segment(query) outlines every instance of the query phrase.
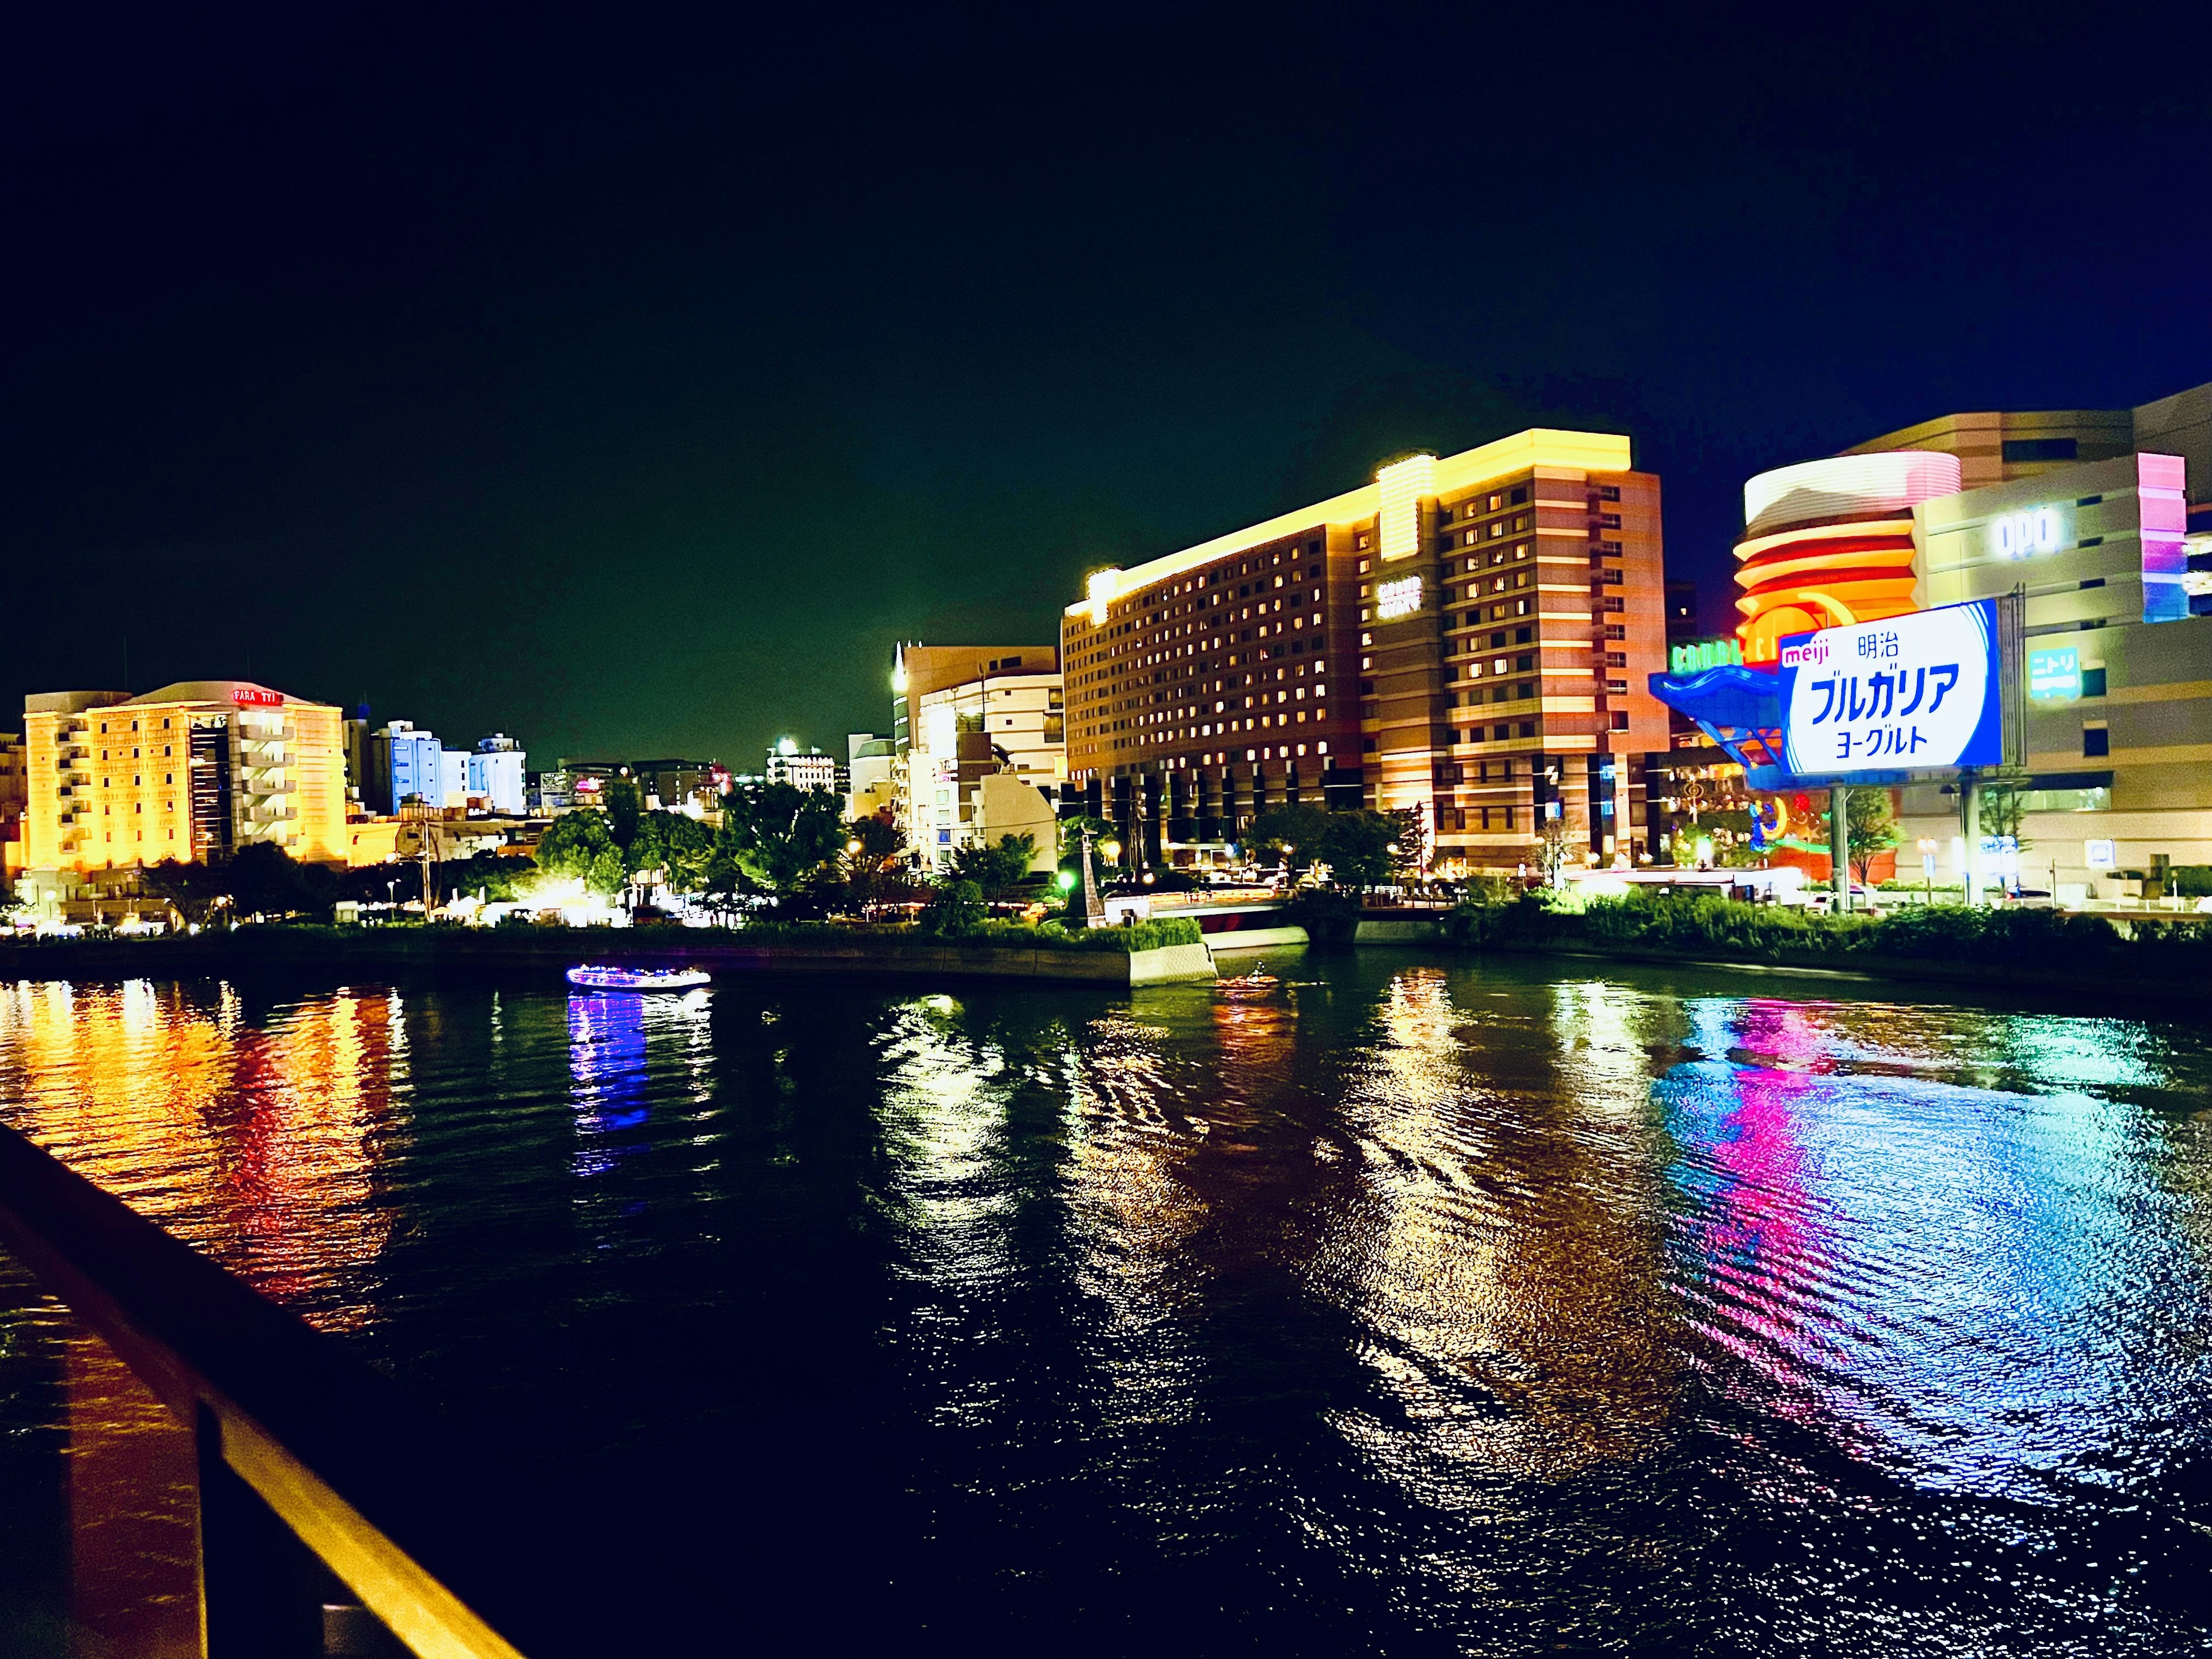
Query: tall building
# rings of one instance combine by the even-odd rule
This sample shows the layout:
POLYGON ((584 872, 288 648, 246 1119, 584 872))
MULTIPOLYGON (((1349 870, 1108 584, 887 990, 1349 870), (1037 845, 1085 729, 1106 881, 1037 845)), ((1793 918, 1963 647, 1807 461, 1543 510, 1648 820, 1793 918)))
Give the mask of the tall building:
POLYGON ((894 665, 894 782, 908 844, 930 862, 939 862, 987 830, 981 794, 982 779, 1004 774, 1049 796, 1066 781, 1066 735, 1060 654, 1053 646, 937 647, 913 644, 900 647, 894 665))
POLYGON ((347 859, 341 711, 244 681, 183 682, 136 697, 112 690, 34 694, 25 703, 29 797, 25 817, 25 860, 28 869, 79 872, 178 860, 221 860, 258 841, 274 843, 295 858, 342 863, 347 859))
POLYGON ((526 810, 525 770, 526 754, 517 741, 499 732, 479 740, 475 752, 468 756, 465 763, 468 797, 482 800, 495 812, 520 816, 526 810))
POLYGON ((1101 571, 1063 617, 1071 779, 1149 861, 1198 862, 1223 858, 1259 814, 1279 804, 1321 803, 1416 813, 1440 869, 1501 869, 1525 862, 1548 823, 1567 828, 1577 853, 1600 862, 1643 853, 1643 755, 1668 746, 1667 713, 1645 690, 1648 674, 1663 664, 1666 629, 1658 478, 1633 470, 1626 437, 1534 428, 1448 458, 1419 455, 1382 468, 1370 484, 1127 570, 1101 571))

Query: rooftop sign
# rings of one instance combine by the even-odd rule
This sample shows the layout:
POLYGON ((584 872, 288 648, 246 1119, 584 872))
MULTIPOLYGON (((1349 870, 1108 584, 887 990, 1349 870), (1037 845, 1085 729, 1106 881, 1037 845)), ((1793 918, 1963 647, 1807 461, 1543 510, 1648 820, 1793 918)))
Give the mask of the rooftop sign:
POLYGON ((283 707, 286 702, 283 694, 256 688, 240 686, 233 688, 230 696, 235 705, 256 707, 283 707))

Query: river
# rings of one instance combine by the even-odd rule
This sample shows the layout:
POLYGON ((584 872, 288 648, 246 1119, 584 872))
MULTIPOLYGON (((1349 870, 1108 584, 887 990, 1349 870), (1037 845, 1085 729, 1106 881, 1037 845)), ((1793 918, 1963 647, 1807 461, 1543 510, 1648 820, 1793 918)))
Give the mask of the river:
MULTIPOLYGON (((1273 961, 1266 981, 1139 992, 729 982, 678 999, 573 996, 556 985, 0 984, 0 1115, 416 1390, 558 1474, 577 1651, 647 1653, 918 1643, 980 1652, 1420 1654, 2165 1655, 2206 1649, 2212 1493, 2212 1045, 2193 1024, 1909 1002, 1880 987, 1386 951, 1273 961)), ((0 1649, 59 1650, 58 1313, 1 1263, 0 1649)))

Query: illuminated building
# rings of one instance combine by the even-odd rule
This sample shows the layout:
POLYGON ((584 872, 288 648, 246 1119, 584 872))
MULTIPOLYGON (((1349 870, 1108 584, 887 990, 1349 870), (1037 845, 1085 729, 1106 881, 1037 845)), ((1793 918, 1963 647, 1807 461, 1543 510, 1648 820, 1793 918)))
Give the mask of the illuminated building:
POLYGON ((1115 820, 1147 863, 1220 858, 1260 812, 1290 803, 1416 811, 1442 866, 1510 867, 1525 861, 1543 822, 1571 823, 1595 862, 1636 854, 1642 842, 1642 756, 1667 747, 1667 714, 1644 687, 1662 661, 1665 627, 1658 479, 1633 471, 1626 437, 1535 428, 1449 457, 1417 455, 1380 469, 1372 483, 1137 567, 1098 572, 1061 622, 1069 692, 1069 769, 1090 810, 1115 820))
POLYGON ((894 740, 868 733, 848 733, 847 817, 850 818, 871 817, 892 809, 896 797, 895 777, 896 756, 894 740))
POLYGON ((10 881, 23 866, 22 818, 27 805, 27 754, 21 734, 0 732, 0 882, 10 881))
POLYGON ((434 733, 414 727, 409 720, 396 720, 367 736, 367 762, 362 784, 363 803, 372 812, 388 817, 395 814, 400 803, 414 798, 442 807, 447 793, 443 777, 445 751, 434 733))
POLYGON ((33 694, 25 703, 29 800, 24 820, 26 866, 31 870, 76 872, 224 858, 258 841, 275 844, 295 858, 343 864, 347 857, 341 711, 243 681, 182 682, 135 698, 113 690, 33 694))
MULTIPOLYGON (((2212 742, 2212 384, 2128 410, 1951 414, 1870 440, 1837 457, 1763 474, 1746 484, 1747 534, 1736 548, 1744 660, 1772 662, 1774 640, 1794 632, 2022 591, 2027 605, 2020 705, 2025 714, 2025 775, 1981 781, 1984 809, 1971 833, 2014 836, 2021 880, 2069 898, 2212 887, 2212 785, 2203 769, 2212 742)), ((1970 852, 1955 785, 1906 787, 1899 798, 1905 848, 1932 840, 1943 878, 1955 883, 1970 852)))
POLYGON ((1961 465, 1957 457, 1936 452, 1905 451, 1871 455, 1848 455, 1791 465, 1756 476, 1744 484, 1746 532, 1735 547, 1740 638, 1745 663, 1762 665, 1777 660, 1780 638, 1827 627, 1879 620, 1922 608, 1917 596, 1912 509, 1918 503, 1959 490, 1961 465))
POLYGON ((811 747, 801 751, 794 741, 787 738, 768 750, 764 776, 770 784, 785 783, 805 791, 819 790, 842 795, 848 792, 847 768, 833 756, 811 747))
POLYGON ((514 739, 496 732, 480 740, 466 761, 467 794, 471 800, 480 800, 492 811, 519 815, 526 810, 524 775, 526 753, 514 739))
POLYGON ((982 826, 981 781, 1000 774, 1049 795, 1066 779, 1063 690, 1059 653, 1051 646, 932 647, 916 643, 900 646, 893 666, 894 778, 900 820, 910 848, 933 864, 973 841, 982 826))

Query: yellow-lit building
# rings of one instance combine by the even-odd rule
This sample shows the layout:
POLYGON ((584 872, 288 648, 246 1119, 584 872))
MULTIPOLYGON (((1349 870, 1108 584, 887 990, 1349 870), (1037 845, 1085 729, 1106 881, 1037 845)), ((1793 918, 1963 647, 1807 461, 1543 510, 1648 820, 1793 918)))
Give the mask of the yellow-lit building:
POLYGON ((27 801, 22 822, 26 869, 80 873, 178 861, 221 860, 258 841, 274 843, 296 859, 343 864, 349 856, 341 710, 244 681, 181 682, 136 697, 117 691, 82 690, 32 695, 25 702, 27 801))
POLYGON ((1572 834, 1574 856, 1603 863, 1645 856, 1644 758, 1668 746, 1668 714, 1647 688, 1667 659, 1660 478, 1635 470, 1626 435, 1533 428, 1451 456, 1419 453, 1382 467, 1359 488, 1135 567, 1098 571, 1062 616, 1068 774, 1091 815, 1112 819, 1145 864, 1218 862, 1271 808, 1307 804, 1415 812, 1438 868, 1507 870, 1526 863, 1553 824, 1572 834))

